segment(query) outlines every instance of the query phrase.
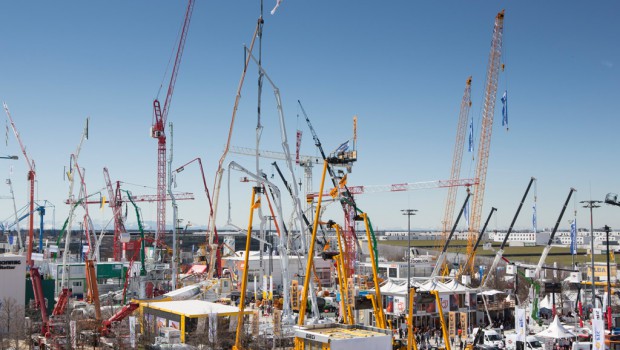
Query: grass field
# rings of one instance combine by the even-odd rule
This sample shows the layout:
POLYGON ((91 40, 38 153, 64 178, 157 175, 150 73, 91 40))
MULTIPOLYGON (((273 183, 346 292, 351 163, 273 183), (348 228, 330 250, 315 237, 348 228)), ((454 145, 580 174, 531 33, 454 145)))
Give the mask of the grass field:
MULTIPOLYGON (((527 263, 537 263, 544 248, 541 246, 534 246, 530 247, 505 247, 504 255, 507 259, 527 263)), ((545 265, 549 265, 556 261, 559 266, 572 266, 572 257, 569 253, 569 247, 553 247, 550 252, 545 265), (565 255, 556 255, 558 254, 567 254, 565 255)), ((441 249, 439 241, 431 240, 411 240, 411 246, 434 250, 441 249)), ((450 252, 465 254, 466 250, 467 241, 463 240, 455 240, 450 243, 448 250, 450 252)), ((491 257, 495 255, 501 244, 493 241, 492 246, 495 251, 482 249, 482 247, 478 247, 477 255, 491 257)), ((575 255, 575 263, 583 263, 590 262, 590 258, 585 249, 578 249, 577 255, 575 255)), ((379 244, 386 245, 407 247, 409 241, 405 240, 397 241, 378 241, 379 244)), ((596 262, 605 262, 607 257, 603 254, 598 254, 594 257, 596 262)))

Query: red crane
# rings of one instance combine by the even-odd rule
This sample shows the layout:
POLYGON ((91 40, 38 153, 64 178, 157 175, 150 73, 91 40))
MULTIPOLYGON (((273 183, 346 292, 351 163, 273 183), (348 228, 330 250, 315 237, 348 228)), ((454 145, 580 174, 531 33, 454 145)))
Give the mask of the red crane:
POLYGON ((184 48, 185 43, 194 5, 194 0, 189 0, 188 3, 176 53, 176 57, 171 75, 166 97, 162 110, 158 99, 153 100, 153 124, 151 130, 151 137, 156 138, 158 142, 157 184, 157 219, 156 242, 166 230, 165 208, 166 194, 166 143, 165 126, 170 105, 184 48))
POLYGON ((103 170, 104 177, 109 196, 110 206, 112 208, 114 217, 114 229, 113 252, 113 257, 114 261, 120 261, 121 256, 121 242, 120 238, 121 234, 126 232, 123 221, 122 214, 122 205, 121 207, 122 200, 120 191, 120 187, 117 186, 117 190, 115 192, 112 186, 109 174, 107 167, 104 167, 103 170))
MULTIPOLYGON (((27 253, 27 263, 30 269, 30 278, 32 285, 36 308, 39 308, 41 313, 42 325, 42 333, 44 334, 48 333, 48 318, 41 281, 41 276, 38 269, 34 265, 32 258, 33 243, 34 237, 34 215, 29 215, 29 237, 27 253)), ((34 213, 34 188, 36 171, 35 173, 35 164, 33 160, 31 161, 22 142, 20 135, 16 128, 8 107, 6 103, 2 104, 11 124, 12 129, 16 138, 17 139, 29 169, 27 177, 30 183, 30 197, 29 201, 30 209, 30 213, 34 213)))

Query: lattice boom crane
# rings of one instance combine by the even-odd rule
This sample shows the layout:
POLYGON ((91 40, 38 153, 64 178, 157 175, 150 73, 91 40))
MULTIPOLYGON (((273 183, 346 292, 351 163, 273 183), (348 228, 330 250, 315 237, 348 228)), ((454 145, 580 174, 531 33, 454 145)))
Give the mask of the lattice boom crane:
POLYGON ((176 56, 168 87, 167 93, 163 108, 161 108, 159 100, 155 99, 153 103, 153 124, 151 130, 151 137, 156 138, 158 142, 157 184, 157 219, 156 242, 166 230, 165 208, 166 194, 166 143, 165 126, 169 109, 173 94, 179 68, 190 23, 194 5, 194 0, 189 0, 187 7, 184 21, 178 45, 176 52, 176 56))
POLYGON ((479 231, 481 218, 489 156, 496 100, 502 50, 502 46, 504 19, 504 9, 496 15, 495 21, 488 64, 487 76, 485 86, 484 100, 482 114, 482 124, 477 157, 477 164, 475 174, 475 178, 480 181, 474 192, 472 210, 469 233, 467 254, 472 254, 477 232, 479 231))

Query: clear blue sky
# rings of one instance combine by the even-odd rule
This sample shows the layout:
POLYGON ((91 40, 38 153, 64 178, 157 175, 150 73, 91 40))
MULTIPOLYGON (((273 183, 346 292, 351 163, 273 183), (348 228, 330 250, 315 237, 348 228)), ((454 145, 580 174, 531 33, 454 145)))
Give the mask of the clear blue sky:
MULTIPOLYGON (((262 63, 281 91, 292 151, 296 127, 304 131, 302 154, 318 154, 295 101, 301 99, 326 149, 332 150, 352 135, 352 115, 359 115, 359 160, 350 176, 349 184, 375 185, 449 178, 459 106, 467 76, 472 75, 472 111, 478 135, 484 81, 494 16, 505 7, 504 72, 500 77, 499 90, 509 90, 510 130, 502 129, 498 100, 488 171, 483 217, 493 205, 500 210, 490 228, 507 228, 531 175, 538 178, 537 191, 539 228, 553 227, 571 185, 577 189, 576 200, 603 199, 607 192, 620 192, 617 143, 620 126, 617 103, 620 94, 619 3, 611 1, 427 2, 397 1, 283 1, 275 16, 268 14, 276 1, 266 0, 262 63)), ((37 162, 38 197, 56 204, 56 228, 66 219, 68 182, 63 180, 63 171, 78 143, 86 115, 91 117, 90 137, 82 149, 80 165, 86 168, 88 192, 97 192, 104 187, 102 168, 108 166, 112 179, 150 187, 126 186, 136 194, 156 193, 156 141, 148 136, 152 120, 152 106, 178 33, 185 8, 185 1, 65 1, 61 2, 4 2, 0 7, 0 98, 7 102, 31 157, 37 162)), ((249 43, 259 14, 259 1, 197 1, 169 117, 174 124, 175 166, 199 156, 205 162, 208 185, 212 187, 217 162, 223 150, 243 62, 243 43, 249 43)), ((379 228, 407 228, 400 210, 408 207, 420 210, 411 225, 416 228, 439 228, 447 190, 430 190, 414 192, 361 195, 357 201, 379 228)), ((232 145, 254 147, 257 95, 257 69, 252 65, 246 79, 232 145)), ((208 210, 197 168, 193 166, 178 176, 177 190, 194 192, 198 200, 180 205, 180 218, 205 225, 208 210)), ((18 206, 27 204, 26 167, 12 132, 7 148, 2 141, 0 154, 18 154, 21 160, 0 162, 0 176, 7 177, 12 166, 18 206)), ((281 151, 277 118, 272 89, 266 83, 263 93, 263 149, 281 151)), ((241 174, 232 174, 233 222, 246 227, 250 185, 237 182, 241 174)), ((620 208, 605 206, 595 212, 595 226, 620 227, 620 208)), ((521 228, 531 227, 531 196, 516 225, 521 228)), ((475 164, 466 152, 461 177, 473 177, 475 164)), ((226 222, 226 184, 224 180, 218 226, 226 222)), ((91 208, 93 220, 107 222, 112 211, 91 208)), ((155 221, 155 204, 141 206, 146 220, 155 221)), ((2 221, 13 212, 10 200, 1 199, 2 221)), ((579 227, 587 227, 589 218, 585 209, 578 209, 579 227)), ((255 168, 251 157, 229 156, 250 168, 255 168)), ((567 229, 574 205, 572 201, 561 226, 567 229)), ((341 211, 332 209, 326 216, 342 221, 341 211)), ((270 159, 262 162, 265 173, 272 174, 270 159)), ((8 186, 2 185, 0 195, 9 195, 8 186)), ((318 168, 313 181, 318 188, 318 168)), ((465 196, 461 190, 457 207, 465 196)))

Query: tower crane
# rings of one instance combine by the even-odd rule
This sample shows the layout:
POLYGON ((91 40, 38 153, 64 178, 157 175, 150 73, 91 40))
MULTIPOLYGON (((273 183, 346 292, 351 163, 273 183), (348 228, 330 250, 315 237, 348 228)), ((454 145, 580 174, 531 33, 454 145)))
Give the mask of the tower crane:
MULTIPOLYGON (((75 177, 73 175, 75 170, 76 164, 70 161, 69 172, 68 170, 69 186, 68 196, 67 199, 70 205, 69 210, 69 214, 67 219, 65 243, 65 254, 63 254, 63 272, 67 263, 67 253, 69 250, 71 235, 71 229, 76 205, 74 205, 75 199, 73 194, 75 177)), ((77 147, 74 153, 74 158, 78 160, 84 141, 88 139, 88 130, 89 118, 87 118, 84 129, 77 147)), ((68 289, 66 285, 66 274, 62 273, 61 284, 63 290, 68 289)), ((60 236, 59 234, 58 245, 60 242, 60 236)))
MULTIPOLYGON (((349 194, 354 195, 375 193, 384 192, 401 192, 414 190, 418 190, 440 188, 451 188, 464 186, 468 187, 479 184, 478 183, 477 179, 456 179, 452 180, 442 180, 428 181, 409 183, 402 183, 386 185, 370 185, 348 186, 349 194)), ((306 197, 311 200, 318 196, 318 193, 311 193, 306 197)), ((324 193, 323 196, 330 196, 330 193, 324 193)))
MULTIPOLYGON (((355 232, 354 222, 350 219, 355 216, 355 202, 346 184, 343 184, 344 192, 344 199, 341 203, 344 213, 343 237, 345 254, 343 255, 344 263, 350 274, 354 272, 354 264, 358 246, 361 251, 355 232)), ((335 157, 327 157, 320 141, 301 102, 298 99, 298 103, 310 130, 315 144, 324 160, 328 162, 327 169, 334 188, 340 188, 336 174, 330 164, 335 163, 345 165, 349 169, 353 162, 357 161, 357 155, 355 150, 348 152, 344 152, 339 158, 335 157)), ((354 129, 354 138, 356 138, 357 130, 357 118, 355 118, 354 129)))
MULTIPOLYGON (((304 174, 306 186, 306 196, 312 191, 312 170, 315 165, 319 165, 324 160, 319 157, 304 155, 299 155, 299 165, 304 168, 304 174)), ((263 150, 259 150, 258 152, 254 149, 242 147, 232 146, 230 148, 230 152, 234 154, 253 156, 259 155, 259 157, 277 160, 286 160, 286 153, 263 150)))
MULTIPOLYGON (((41 313, 42 327, 41 333, 45 334, 49 332, 48 318, 42 286, 41 278, 42 278, 37 267, 35 267, 32 259, 32 255, 34 235, 34 215, 29 215, 29 239, 26 258, 27 258, 27 264, 30 269, 30 278, 32 285, 35 302, 35 307, 39 309, 41 313)), ((3 106, 10 123, 15 136, 19 144, 25 160, 29 169, 27 177, 30 183, 30 207, 29 212, 34 213, 34 188, 36 172, 34 160, 30 159, 13 120, 8 107, 6 103, 3 103, 3 106)))
POLYGON ((112 208, 114 219, 114 229, 113 252, 113 259, 116 261, 120 261, 121 257, 121 235, 126 234, 126 231, 123 220, 122 213, 120 186, 115 192, 112 186, 107 166, 103 168, 103 173, 109 197, 110 207, 112 208))
POLYGON ((184 48, 194 6, 194 0, 189 0, 187 7, 176 53, 176 57, 172 71, 164 104, 162 109, 157 98, 153 101, 153 124, 151 128, 151 137, 158 139, 157 187, 157 219, 156 242, 166 231, 165 217, 166 205, 166 143, 165 126, 173 94, 179 68, 184 48))
MULTIPOLYGON (((479 232, 481 218, 489 156, 497 92, 497 86, 499 77, 500 63, 502 52, 502 46, 504 19, 504 9, 496 15, 495 20, 487 71, 483 106, 482 111, 482 123, 477 156, 477 164, 474 178, 478 179, 479 183, 474 192, 473 197, 473 201, 468 239, 467 254, 471 255, 473 251, 473 247, 475 240, 475 233, 479 232)), ((473 272, 473 263, 470 270, 473 272)))
MULTIPOLYGON (((465 138, 469 113, 471 105, 471 84, 472 78, 470 75, 467 79, 464 93, 461 104, 459 117, 457 126, 456 141, 454 147, 450 180, 454 181, 460 178, 460 174, 464 148, 465 138)), ((455 204, 458 187, 449 187, 446 202, 442 231, 444 238, 447 236, 448 231, 452 224, 455 204)))

